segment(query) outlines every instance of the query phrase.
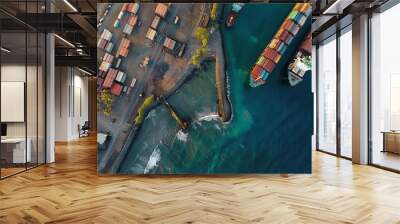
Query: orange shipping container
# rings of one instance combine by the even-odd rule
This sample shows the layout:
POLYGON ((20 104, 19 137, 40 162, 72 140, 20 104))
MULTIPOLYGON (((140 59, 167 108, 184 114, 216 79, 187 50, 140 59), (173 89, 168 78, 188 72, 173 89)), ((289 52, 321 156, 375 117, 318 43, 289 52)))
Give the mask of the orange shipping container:
POLYGON ((136 15, 132 15, 129 19, 128 24, 132 26, 133 28, 136 24, 137 20, 137 16, 136 15))

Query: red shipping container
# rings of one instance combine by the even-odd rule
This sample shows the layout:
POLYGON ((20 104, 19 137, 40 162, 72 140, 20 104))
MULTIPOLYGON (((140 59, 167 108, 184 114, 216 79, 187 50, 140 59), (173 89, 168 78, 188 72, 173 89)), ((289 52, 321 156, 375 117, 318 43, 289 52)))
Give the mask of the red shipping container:
POLYGON ((126 8, 127 11, 131 12, 133 7, 133 3, 128 3, 127 7, 126 8))
POLYGON ((127 9, 128 5, 128 3, 124 3, 122 7, 121 11, 125 11, 127 9))
POLYGON ((111 91, 112 94, 116 96, 120 96, 122 91, 123 87, 122 85, 118 83, 114 83, 112 86, 111 91))
POLYGON ((287 30, 291 30, 291 29, 294 24, 295 23, 291 20, 287 20, 287 22, 285 28, 287 30))
POLYGON ((285 20, 281 27, 281 29, 287 30, 287 26, 288 28, 290 24, 289 25, 290 20, 285 20))
POLYGON ((268 63, 270 60, 268 59, 266 59, 263 64, 262 67, 268 71, 267 69, 268 63))
POLYGON ((267 48, 264 52, 263 56, 266 58, 271 58, 272 56, 272 49, 271 48, 267 48))
POLYGON ((273 73, 272 72, 274 69, 276 65, 275 64, 275 63, 270 60, 266 60, 266 62, 264 67, 269 73, 273 73))
POLYGON ((265 53, 264 56, 269 59, 273 60, 275 57, 277 53, 275 49, 268 48, 265 53))
POLYGON ((291 20, 285 20, 281 27, 281 29, 282 29, 286 30, 288 26, 288 22, 291 20))
POLYGON ((286 24, 288 21, 286 18, 285 21, 284 20, 282 24, 279 28, 280 30, 284 30, 286 26, 286 24))
POLYGON ((288 36, 287 32, 283 31, 279 39, 284 42, 286 42, 287 38, 287 34, 288 36))
POLYGON ((117 74, 117 70, 113 69, 110 69, 105 80, 103 85, 105 88, 109 88, 111 87, 114 80, 117 74))
POLYGON ((258 79, 256 78, 260 77, 262 71, 262 67, 258 65, 255 65, 252 70, 251 73, 251 74, 254 79, 258 79))

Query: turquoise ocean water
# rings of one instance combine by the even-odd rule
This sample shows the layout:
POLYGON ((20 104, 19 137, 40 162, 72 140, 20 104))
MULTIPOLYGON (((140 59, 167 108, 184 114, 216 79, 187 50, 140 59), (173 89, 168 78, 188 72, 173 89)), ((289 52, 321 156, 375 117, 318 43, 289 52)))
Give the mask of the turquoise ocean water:
MULTIPOLYGON (((311 173, 311 138, 313 123, 313 99, 311 91, 311 76, 308 74, 303 82, 294 87, 290 87, 287 81, 287 65, 306 32, 310 30, 310 20, 301 30, 268 80, 267 84, 257 88, 251 88, 248 84, 249 72, 259 55, 273 36, 293 6, 292 4, 247 4, 242 10, 234 27, 230 29, 222 28, 229 83, 229 95, 233 108, 233 119, 227 123, 220 122, 216 116, 215 63, 209 63, 172 96, 167 99, 182 117, 191 121, 191 125, 187 133, 180 132, 176 123, 165 108, 160 106, 150 112, 142 126, 119 170, 121 173, 130 174, 150 173, 167 174, 175 173, 179 174, 248 173, 311 173)), ((229 12, 229 5, 225 5, 225 15, 229 12)))

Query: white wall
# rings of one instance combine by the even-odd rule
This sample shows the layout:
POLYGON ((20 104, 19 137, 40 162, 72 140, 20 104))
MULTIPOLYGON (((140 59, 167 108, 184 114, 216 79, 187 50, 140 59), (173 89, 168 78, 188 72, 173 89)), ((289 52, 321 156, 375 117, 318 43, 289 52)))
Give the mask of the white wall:
POLYGON ((83 125, 88 119, 88 78, 77 69, 70 67, 56 67, 55 76, 55 141, 68 141, 76 139, 79 137, 78 129, 78 125, 83 125))
MULTIPOLYGON (((44 97, 43 80, 44 74, 42 73, 42 69, 39 65, 37 72, 37 67, 28 65, 27 67, 23 64, 3 64, 1 67, 1 82, 22 82, 26 83, 26 108, 24 104, 22 111, 24 114, 26 109, 27 120, 22 122, 7 122, 7 138, 25 138, 26 135, 30 142, 30 147, 32 151, 32 161, 36 163, 36 158, 39 158, 39 163, 44 163, 44 151, 45 144, 44 133, 45 135, 44 127, 45 123, 44 118, 44 97), (37 152, 40 155, 37 157, 37 152), (27 76, 27 83, 26 79, 27 76)), ((10 112, 10 108, 5 108, 3 106, 0 110, 10 112)))
POLYGON ((68 102, 69 98, 68 93, 69 78, 66 74, 68 73, 68 67, 56 67, 55 70, 55 114, 54 112, 55 118, 55 141, 66 141, 68 138, 68 119, 69 114, 68 113, 68 106, 69 108, 68 102))
MULTIPOLYGON (((23 82, 27 83, 25 79, 26 73, 26 69, 28 73, 28 78, 27 99, 27 107, 30 107, 30 111, 28 108, 27 118, 28 122, 28 129, 31 127, 36 131, 36 123, 37 117, 36 113, 32 113, 32 107, 36 108, 37 103, 36 94, 36 80, 30 79, 30 74, 36 74, 36 67, 32 66, 27 66, 27 69, 25 65, 11 64, 6 64, 1 66, 1 81, 8 82, 6 81, 13 82, 11 81, 23 82), (34 88, 31 86, 35 86, 34 88)), ((10 137, 25 137, 25 122, 8 122, 7 129, 7 135, 10 137)), ((7 110, 7 108, 1 108, 1 110, 7 110)), ((28 130, 28 138, 29 136, 30 131, 28 130)), ((33 110, 36 111, 36 109, 33 110)))

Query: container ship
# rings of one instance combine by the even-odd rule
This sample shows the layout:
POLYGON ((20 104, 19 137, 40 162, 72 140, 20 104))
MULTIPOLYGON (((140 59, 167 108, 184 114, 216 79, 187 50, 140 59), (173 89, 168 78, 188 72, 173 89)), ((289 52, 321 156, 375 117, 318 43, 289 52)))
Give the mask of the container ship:
POLYGON ((280 61, 287 48, 291 43, 294 38, 298 33, 301 28, 305 23, 307 19, 310 15, 312 11, 311 5, 307 3, 296 3, 295 5, 278 30, 277 32, 257 60, 250 73, 250 79, 249 83, 251 87, 256 87, 265 84, 268 77, 272 73, 276 66, 280 61))
POLYGON ((297 85, 300 82, 304 79, 304 74, 305 76, 306 72, 311 70, 311 50, 312 46, 311 33, 308 33, 304 39, 298 50, 288 67, 288 80, 290 85, 293 86, 297 85))
POLYGON ((241 9, 243 8, 244 4, 245 3, 234 3, 233 2, 232 7, 227 19, 226 20, 226 25, 228 28, 233 26, 235 24, 236 20, 237 17, 241 9))

